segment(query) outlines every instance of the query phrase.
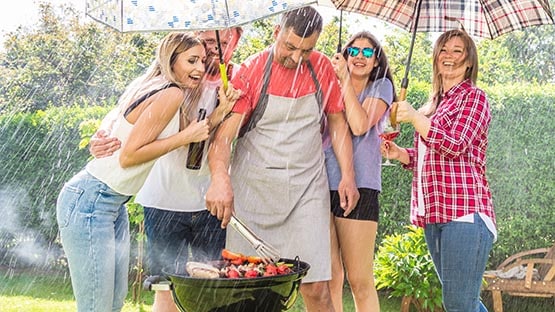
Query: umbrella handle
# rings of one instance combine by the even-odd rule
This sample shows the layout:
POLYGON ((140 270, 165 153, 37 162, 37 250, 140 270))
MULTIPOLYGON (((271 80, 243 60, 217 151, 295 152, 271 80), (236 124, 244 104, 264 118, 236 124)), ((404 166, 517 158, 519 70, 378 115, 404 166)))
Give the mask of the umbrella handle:
POLYGON ((224 91, 226 91, 228 86, 227 68, 223 58, 223 52, 221 46, 221 42, 219 34, 219 30, 216 30, 215 32, 218 49, 220 65, 219 64, 221 78, 222 82, 222 86, 224 87, 224 91))
POLYGON ((219 65, 221 78, 222 82, 222 85, 225 91, 228 87, 228 79, 227 75, 226 64, 224 63, 222 63, 219 65))
POLYGON ((397 126, 397 122, 396 118, 397 108, 398 105, 395 101, 393 104, 392 102, 390 109, 390 113, 389 117, 390 119, 390 123, 393 128, 396 128, 397 126))
POLYGON ((406 95, 407 91, 406 87, 402 87, 399 94, 398 99, 398 101, 402 101, 406 100, 406 95))
POLYGON ((339 25, 339 35, 338 42, 337 53, 341 53, 342 47, 342 23, 343 17, 342 19, 343 11, 344 10, 340 10, 339 25))
MULTIPOLYGON (((407 59, 406 63, 404 76, 401 82, 401 90, 397 101, 404 101, 406 98, 406 94, 409 82, 408 75, 410 71, 410 67, 413 50, 416 38, 417 31, 421 5, 423 1, 422 0, 418 0, 417 5, 416 11, 414 13, 413 22, 414 20, 413 30, 409 50, 407 59)), ((397 111, 397 105, 392 103, 390 114, 390 122, 393 127, 396 127, 397 123, 396 117, 397 111)))
MULTIPOLYGON (((392 103, 390 109, 390 114, 389 116, 391 125, 394 127, 398 126, 397 125, 397 121, 396 118, 397 110, 398 106, 397 103, 392 103)), ((407 91, 406 87, 402 87, 399 94, 398 99, 398 101, 403 101, 406 99, 406 95, 407 91)))

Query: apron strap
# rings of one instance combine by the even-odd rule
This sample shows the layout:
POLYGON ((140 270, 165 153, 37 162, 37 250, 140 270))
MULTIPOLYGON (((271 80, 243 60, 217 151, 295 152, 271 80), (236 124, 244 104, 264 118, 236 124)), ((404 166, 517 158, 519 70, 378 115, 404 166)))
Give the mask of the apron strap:
POLYGON ((131 104, 126 110, 124 114, 124 117, 126 117, 139 105, 148 98, 160 91, 171 87, 178 87, 178 85, 174 83, 171 83, 158 89, 153 90, 145 94, 131 104))
POLYGON ((320 123, 321 127, 320 132, 323 133, 325 128, 325 116, 323 106, 323 96, 321 86, 317 78, 316 74, 312 65, 310 62, 307 62, 307 65, 311 74, 314 84, 315 82, 316 90, 316 96, 317 102, 319 106, 320 119, 320 123))
POLYGON ((270 78, 271 68, 273 57, 273 49, 271 49, 269 53, 268 59, 265 65, 264 69, 263 84, 258 101, 247 123, 241 127, 238 136, 239 138, 244 136, 248 132, 254 128, 263 115, 267 105, 268 99, 267 89, 269 82, 270 78))
MULTIPOLYGON (((257 123, 262 117, 265 111, 268 101, 267 89, 269 84, 273 57, 273 49, 271 49, 264 69, 263 84, 260 94, 261 94, 249 120, 239 131, 238 138, 243 137, 246 133, 255 128, 257 123)), ((324 129, 325 114, 323 108, 323 99, 321 87, 312 65, 308 60, 307 65, 316 88, 316 97, 319 108, 320 115, 321 133, 323 133, 324 129)))

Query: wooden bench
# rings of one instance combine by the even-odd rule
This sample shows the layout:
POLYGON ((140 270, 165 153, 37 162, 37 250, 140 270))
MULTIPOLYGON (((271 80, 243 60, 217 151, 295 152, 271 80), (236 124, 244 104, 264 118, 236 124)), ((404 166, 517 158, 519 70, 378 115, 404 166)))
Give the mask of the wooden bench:
POLYGON ((491 291, 493 300, 494 312, 503 312, 502 295, 503 292, 512 296, 555 298, 555 243, 550 248, 542 248, 521 252, 511 256, 498 266, 496 272, 505 272, 518 267, 524 269, 525 275, 523 279, 509 278, 503 278, 490 272, 484 273, 485 284, 482 290, 491 291))

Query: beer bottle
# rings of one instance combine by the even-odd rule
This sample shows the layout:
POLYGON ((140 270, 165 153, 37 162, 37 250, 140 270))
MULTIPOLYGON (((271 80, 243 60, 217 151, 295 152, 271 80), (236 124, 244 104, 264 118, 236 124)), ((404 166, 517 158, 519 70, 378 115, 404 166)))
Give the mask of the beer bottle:
MULTIPOLYGON (((205 141, 199 142, 193 142, 189 144, 186 166, 189 169, 196 170, 200 169, 202 162, 203 157, 203 153, 205 141)), ((202 108, 199 111, 199 113, 197 121, 200 121, 206 118, 206 109, 202 108)))

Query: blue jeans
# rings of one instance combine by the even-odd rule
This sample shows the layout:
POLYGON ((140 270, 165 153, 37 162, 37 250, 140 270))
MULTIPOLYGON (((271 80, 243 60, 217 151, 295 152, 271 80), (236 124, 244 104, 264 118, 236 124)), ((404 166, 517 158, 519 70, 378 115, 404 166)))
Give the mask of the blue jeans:
POLYGON ((68 261, 73 290, 79 312, 92 311, 99 312, 118 311, 122 309, 128 288, 129 251, 130 247, 128 214, 124 205, 131 197, 122 195, 110 189, 107 185, 93 177, 83 170, 65 184, 57 200, 57 222, 60 230, 61 240, 68 261))
POLYGON ((426 241, 438 275, 442 285, 443 302, 446 312, 475 312, 488 311, 480 300, 480 289, 489 254, 493 243, 493 235, 488 229, 479 215, 474 214, 474 223, 458 222, 453 222, 437 224, 427 224, 425 230, 426 241))
POLYGON ((221 252, 225 245, 225 229, 221 229, 221 222, 206 210, 191 212, 184 212, 170 211, 154 208, 144 207, 145 229, 147 240, 147 267, 150 275, 161 275, 163 268, 172 273, 179 272, 176 267, 183 268, 188 260, 203 262, 221 259, 221 252))

